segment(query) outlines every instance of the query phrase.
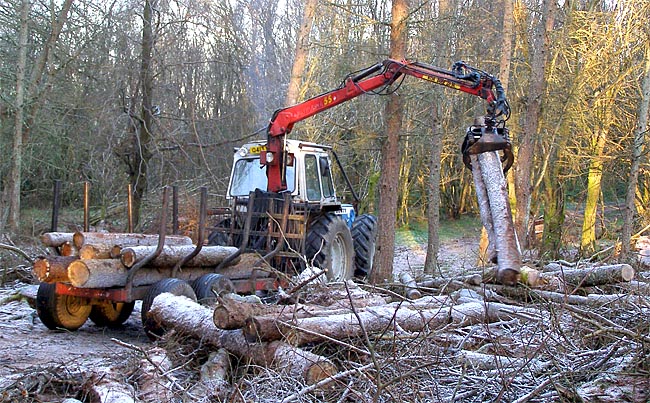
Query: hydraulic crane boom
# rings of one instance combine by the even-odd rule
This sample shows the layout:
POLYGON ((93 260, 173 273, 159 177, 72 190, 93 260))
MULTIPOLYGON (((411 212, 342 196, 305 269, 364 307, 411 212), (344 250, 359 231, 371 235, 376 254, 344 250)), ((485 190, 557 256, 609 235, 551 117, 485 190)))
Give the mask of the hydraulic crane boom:
POLYGON ((497 117, 503 115, 507 118, 510 112, 505 93, 498 79, 487 73, 460 62, 455 63, 451 70, 446 70, 424 63, 388 59, 347 77, 339 88, 319 95, 298 104, 277 110, 270 121, 267 133, 268 138, 267 151, 261 155, 261 163, 267 167, 268 191, 279 192, 287 189, 285 173, 286 156, 284 149, 284 138, 292 129, 295 123, 345 102, 365 93, 377 94, 388 88, 401 77, 408 75, 456 90, 480 97, 488 103, 485 119, 489 125, 495 125, 497 117))

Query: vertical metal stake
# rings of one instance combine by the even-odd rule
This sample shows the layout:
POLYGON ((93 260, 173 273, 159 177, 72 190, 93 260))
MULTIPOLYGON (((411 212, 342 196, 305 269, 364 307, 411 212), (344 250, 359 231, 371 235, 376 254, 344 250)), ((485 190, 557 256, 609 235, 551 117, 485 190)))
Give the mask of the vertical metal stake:
POLYGON ((84 225, 83 223, 84 232, 88 232, 89 230, 89 189, 90 185, 88 181, 84 182, 84 225))
POLYGON ((178 202, 178 188, 175 184, 172 188, 172 234, 177 235, 179 232, 178 211, 179 207, 178 202))
POLYGON ((54 184, 53 195, 52 219, 51 222, 51 232, 56 232, 58 228, 58 218, 60 206, 60 196, 61 180, 55 180, 54 184))
POLYGON ((130 182, 127 186, 127 215, 128 225, 127 232, 129 233, 133 233, 133 216, 132 201, 133 203, 132 194, 132 185, 130 182))

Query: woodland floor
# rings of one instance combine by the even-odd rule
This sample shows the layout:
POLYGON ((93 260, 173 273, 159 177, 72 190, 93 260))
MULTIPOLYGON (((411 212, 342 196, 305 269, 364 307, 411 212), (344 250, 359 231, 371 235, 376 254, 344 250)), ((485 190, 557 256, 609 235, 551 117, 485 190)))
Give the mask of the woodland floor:
MULTIPOLYGON (((348 382, 348 392, 306 393, 295 401, 314 402, 393 401, 397 399, 406 402, 440 402, 445 401, 478 402, 489 401, 516 402, 650 402, 649 313, 647 295, 644 304, 633 306, 618 323, 599 322, 600 315, 573 323, 566 312, 555 322, 542 325, 517 324, 513 320, 481 327, 450 327, 446 336, 440 334, 404 342, 386 366, 384 394, 374 395, 371 389, 377 385, 362 375, 348 382), (522 384, 521 371, 515 375, 506 368, 469 368, 458 363, 457 352, 442 352, 440 345, 460 338, 460 347, 485 351, 501 347, 525 350, 527 345, 539 349, 538 359, 553 370, 531 373, 522 384), (486 342, 494 337, 503 341, 503 345, 486 342), (630 335, 620 331, 633 323, 630 335), (603 332, 597 339, 584 333, 603 332), (641 339, 634 339, 633 334, 641 328, 641 339)), ((0 401, 59 402, 68 396, 88 403, 93 400, 81 392, 86 384, 96 382, 99 368, 130 368, 139 354, 134 348, 148 349, 153 345, 143 333, 138 302, 132 315, 122 328, 113 330, 98 327, 89 321, 76 332, 51 331, 44 326, 26 299, 7 302, 6 298, 16 295, 17 290, 28 286, 28 278, 5 283, 0 289, 0 330, 0 401)), ((253 379, 238 373, 241 402, 277 402, 305 387, 290 379, 279 379, 277 374, 262 370, 253 379)), ((441 273, 444 277, 460 275, 475 268, 478 235, 443 240, 440 253, 441 273)), ((411 271, 416 274, 424 263, 427 245, 416 243, 396 248, 394 272, 411 271)), ((330 346, 320 350, 333 357, 346 355, 330 346)), ((396 345, 385 347, 377 346, 378 355, 388 354, 396 345)), ((350 362, 343 360, 343 370, 350 370, 350 362)), ((621 318, 619 307, 613 314, 621 318)), ((190 369, 178 367, 181 372, 190 369)), ((650 277, 646 271, 644 281, 650 277)), ((194 401, 186 397, 182 401, 194 401)))

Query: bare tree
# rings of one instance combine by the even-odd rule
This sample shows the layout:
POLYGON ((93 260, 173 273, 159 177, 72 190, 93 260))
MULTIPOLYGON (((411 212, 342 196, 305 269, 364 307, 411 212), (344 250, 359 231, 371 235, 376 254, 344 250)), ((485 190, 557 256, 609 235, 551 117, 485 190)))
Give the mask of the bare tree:
MULTIPOLYGON (((380 199, 378 229, 377 255, 375 258, 371 276, 371 282, 376 283, 383 282, 392 278, 392 270, 394 255, 395 231, 395 222, 397 207, 399 168, 401 158, 399 141, 402 128, 402 122, 403 102, 397 93, 392 93, 386 107, 386 129, 387 137, 382 148, 382 165, 380 183, 380 199)), ((390 41, 390 57, 396 59, 404 59, 406 54, 407 35, 408 4, 406 0, 394 0, 392 4, 392 15, 390 41)))

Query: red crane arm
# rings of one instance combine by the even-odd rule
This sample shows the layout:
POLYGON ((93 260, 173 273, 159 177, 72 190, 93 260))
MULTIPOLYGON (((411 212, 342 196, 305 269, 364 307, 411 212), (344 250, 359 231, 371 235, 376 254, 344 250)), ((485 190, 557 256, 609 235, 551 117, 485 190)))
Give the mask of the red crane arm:
POLYGON ((419 62, 398 61, 389 59, 347 77, 341 87, 314 97, 298 104, 277 110, 274 114, 268 126, 268 141, 266 153, 262 153, 261 162, 267 166, 268 191, 275 192, 286 190, 284 143, 284 136, 290 133, 295 123, 338 105, 365 93, 370 93, 381 88, 386 89, 403 75, 408 75, 483 98, 488 102, 488 115, 493 118, 503 113, 508 114, 507 102, 502 88, 498 80, 489 74, 468 66, 460 61, 450 71, 419 62))

